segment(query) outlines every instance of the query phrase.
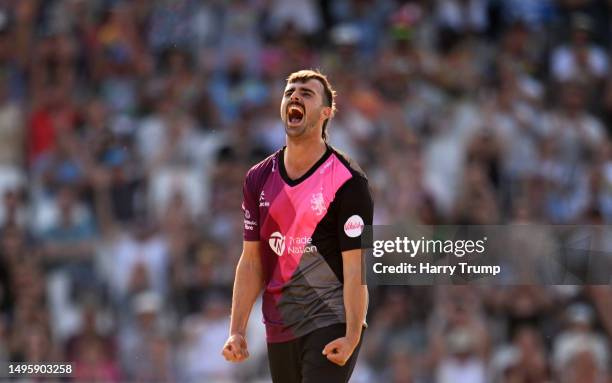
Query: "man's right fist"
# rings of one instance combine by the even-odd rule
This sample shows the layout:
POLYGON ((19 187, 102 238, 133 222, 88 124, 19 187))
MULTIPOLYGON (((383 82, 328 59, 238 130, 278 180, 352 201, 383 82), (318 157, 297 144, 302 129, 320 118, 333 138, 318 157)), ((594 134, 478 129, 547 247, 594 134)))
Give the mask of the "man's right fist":
POLYGON ((239 334, 234 334, 229 336, 222 350, 222 354, 227 361, 234 362, 240 362, 248 358, 249 355, 245 338, 239 334))

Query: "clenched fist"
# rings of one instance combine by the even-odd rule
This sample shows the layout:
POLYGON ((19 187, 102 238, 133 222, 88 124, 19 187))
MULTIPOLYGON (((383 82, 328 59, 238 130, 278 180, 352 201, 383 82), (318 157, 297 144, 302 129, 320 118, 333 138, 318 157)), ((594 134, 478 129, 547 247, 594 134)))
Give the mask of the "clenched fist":
POLYGON ((248 352, 246 340, 243 335, 239 334, 234 334, 229 336, 222 350, 222 354, 227 361, 234 362, 240 362, 248 358, 249 354, 248 352))
POLYGON ((322 352, 326 356, 328 360, 340 366, 344 366, 352 354, 358 343, 358 341, 354 342, 345 337, 340 338, 336 339, 326 345, 322 352))

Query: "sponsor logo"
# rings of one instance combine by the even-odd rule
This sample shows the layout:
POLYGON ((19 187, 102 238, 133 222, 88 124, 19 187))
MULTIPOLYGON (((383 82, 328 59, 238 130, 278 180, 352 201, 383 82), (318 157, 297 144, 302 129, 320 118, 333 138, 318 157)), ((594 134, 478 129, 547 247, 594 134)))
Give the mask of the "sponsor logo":
POLYGON ((311 207, 317 216, 323 215, 322 214, 327 211, 327 207, 325 206, 325 202, 323 196, 324 195, 320 192, 318 193, 314 193, 311 198, 310 203, 311 201, 311 207))
POLYGON ((344 231, 347 236, 353 238, 360 236, 363 231, 364 226, 364 222, 362 218, 358 215, 353 215, 347 219, 344 225, 344 231))
POLYGON ((255 229, 255 226, 257 226, 257 222, 253 220, 244 219, 244 226, 245 230, 249 230, 251 231, 255 229))
POLYGON ((251 216, 250 212, 247 208, 246 210, 244 203, 242 204, 242 208, 244 211, 244 229, 247 230, 251 231, 255 229, 255 226, 257 226, 257 221, 255 220, 250 220, 251 216))
POLYGON ((286 252, 291 255, 300 255, 317 251, 316 247, 312 243, 312 237, 301 237, 285 236, 277 231, 272 233, 268 241, 270 247, 278 256, 282 256, 286 252))
POLYGON ((259 201, 259 207, 269 207, 270 204, 269 201, 266 201, 265 196, 265 194, 263 190, 262 190, 260 194, 259 201))
POLYGON ((285 238, 282 234, 278 232, 273 232, 268 241, 271 248, 278 256, 282 256, 284 252, 285 248, 285 238))
POLYGON ((255 226, 257 226, 257 222, 254 220, 250 220, 251 216, 250 212, 245 206, 243 202, 242 207, 243 211, 244 209, 244 229, 247 230, 251 231, 255 229, 255 226))
POLYGON ((323 165, 319 171, 319 174, 323 174, 332 164, 333 160, 331 159, 330 159, 323 165))

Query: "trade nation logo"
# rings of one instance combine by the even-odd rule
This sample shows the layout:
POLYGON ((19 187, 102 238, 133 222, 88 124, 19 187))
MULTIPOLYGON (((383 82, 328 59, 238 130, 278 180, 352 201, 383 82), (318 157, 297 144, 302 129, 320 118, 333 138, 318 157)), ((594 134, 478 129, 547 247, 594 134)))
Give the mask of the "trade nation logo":
POLYGON ((291 256, 307 254, 313 254, 317 252, 317 248, 312 242, 312 238, 308 236, 285 236, 278 231, 274 231, 269 237, 268 242, 270 247, 280 258, 286 251, 287 255, 291 256))
POLYGON ((282 256, 284 252, 285 248, 285 238, 280 232, 276 231, 277 232, 272 233, 268 241, 271 248, 278 256, 282 256))

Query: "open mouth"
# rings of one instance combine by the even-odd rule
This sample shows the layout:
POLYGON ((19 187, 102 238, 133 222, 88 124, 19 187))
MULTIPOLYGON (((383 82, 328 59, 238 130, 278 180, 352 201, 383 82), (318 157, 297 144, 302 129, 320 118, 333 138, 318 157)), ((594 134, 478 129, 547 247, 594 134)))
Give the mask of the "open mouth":
POLYGON ((303 120, 304 116, 304 110, 299 105, 293 104, 288 107, 287 117, 290 124, 297 124, 301 122, 303 120))

